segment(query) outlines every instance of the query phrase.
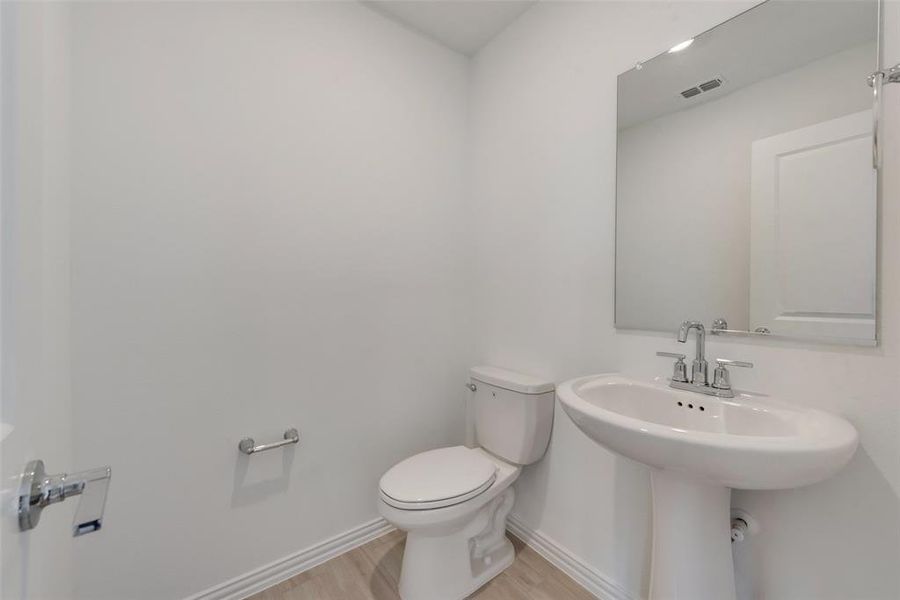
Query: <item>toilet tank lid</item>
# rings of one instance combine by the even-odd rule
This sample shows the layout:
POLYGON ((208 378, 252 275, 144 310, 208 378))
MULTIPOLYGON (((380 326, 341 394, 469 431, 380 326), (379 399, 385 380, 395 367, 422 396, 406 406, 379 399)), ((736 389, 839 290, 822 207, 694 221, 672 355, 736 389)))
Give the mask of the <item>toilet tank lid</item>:
POLYGON ((528 375, 490 366, 477 366, 470 369, 471 379, 512 391, 527 394, 541 394, 553 391, 556 387, 553 382, 528 375))

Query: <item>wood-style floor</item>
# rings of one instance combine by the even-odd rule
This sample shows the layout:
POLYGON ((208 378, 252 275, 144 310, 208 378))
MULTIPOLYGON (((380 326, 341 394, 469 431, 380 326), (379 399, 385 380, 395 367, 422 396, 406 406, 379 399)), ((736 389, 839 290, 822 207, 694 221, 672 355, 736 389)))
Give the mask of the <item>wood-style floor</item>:
MULTIPOLYGON (((394 531, 253 596, 249 600, 399 600, 397 588, 405 539, 404 532, 394 531)), ((511 536, 516 552, 516 562, 470 597, 481 600, 594 600, 593 596, 515 537, 511 536)))

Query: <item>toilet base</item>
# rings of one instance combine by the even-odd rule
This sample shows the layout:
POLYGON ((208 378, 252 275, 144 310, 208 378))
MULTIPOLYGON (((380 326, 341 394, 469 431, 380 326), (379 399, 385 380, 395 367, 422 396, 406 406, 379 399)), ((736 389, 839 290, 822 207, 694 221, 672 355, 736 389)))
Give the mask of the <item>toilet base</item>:
POLYGON ((505 534, 506 518, 512 507, 515 492, 510 487, 478 511, 472 520, 455 531, 439 530, 408 530, 401 571, 399 590, 402 600, 462 600, 510 566, 515 558, 514 548, 505 534))

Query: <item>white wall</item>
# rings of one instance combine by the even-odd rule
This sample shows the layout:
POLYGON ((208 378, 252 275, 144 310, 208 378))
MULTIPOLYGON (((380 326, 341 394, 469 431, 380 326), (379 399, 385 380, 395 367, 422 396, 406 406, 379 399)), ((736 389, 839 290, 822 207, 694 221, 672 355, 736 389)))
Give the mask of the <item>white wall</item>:
POLYGON ((839 52, 785 73, 758 82, 711 101, 630 127, 619 132, 617 167, 616 323, 620 327, 658 331, 674 330, 686 317, 708 323, 725 316, 731 328, 749 330, 750 267, 751 145, 754 141, 870 108, 872 90, 855 84, 859 73, 870 72, 874 68, 875 44, 866 44, 839 52), (647 237, 658 241, 647 245, 647 237))
POLYGON ((183 598, 376 518, 377 478, 396 461, 422 449, 463 440, 463 383, 470 353, 468 256, 462 176, 466 117, 466 62, 461 56, 427 41, 355 3, 79 3, 71 6, 71 151, 73 180, 71 243, 73 402, 75 409, 75 464, 113 466, 104 532, 79 539, 75 567, 80 598, 183 598), (238 440, 250 434, 260 442, 278 439, 288 426, 298 426, 303 440, 296 449, 245 457, 237 452, 238 440))
MULTIPOLYGON (((539 3, 478 54, 473 65, 470 111, 473 128, 474 219, 476 223, 478 360, 558 379, 617 369, 636 376, 667 375, 671 363, 653 356, 653 351, 683 349, 668 335, 617 333, 613 326, 614 237, 616 122, 616 75, 636 63, 747 8, 749 3, 699 2, 656 3, 601 2, 595 3, 539 3)), ((802 490, 735 494, 734 504, 746 508, 762 522, 763 531, 738 551, 738 566, 742 597, 777 600, 891 600, 900 595, 900 417, 897 389, 900 359, 900 208, 895 201, 900 195, 900 89, 887 88, 886 163, 881 221, 881 347, 869 350, 785 343, 709 342, 710 355, 755 361, 756 369, 734 374, 735 385, 845 414, 861 432, 861 447, 851 464, 834 479, 802 490)), ((518 483, 516 514, 528 525, 540 530, 634 593, 646 595, 649 552, 649 489, 646 469, 595 446, 558 410, 549 454, 541 463, 526 469, 518 483)), ((900 59, 900 3, 890 1, 888 58, 900 59)))

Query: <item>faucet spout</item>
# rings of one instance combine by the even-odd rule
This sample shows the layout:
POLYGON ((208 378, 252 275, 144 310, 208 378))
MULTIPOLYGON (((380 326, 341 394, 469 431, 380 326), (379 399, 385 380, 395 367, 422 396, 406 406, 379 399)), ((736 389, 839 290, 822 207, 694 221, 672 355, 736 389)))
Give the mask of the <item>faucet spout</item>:
POLYGON ((692 382, 696 385, 708 385, 708 364, 705 358, 705 337, 706 333, 704 325, 698 321, 692 321, 686 320, 682 324, 678 332, 677 341, 681 343, 686 343, 689 333, 693 328, 697 333, 697 338, 695 358, 692 364, 692 382))

